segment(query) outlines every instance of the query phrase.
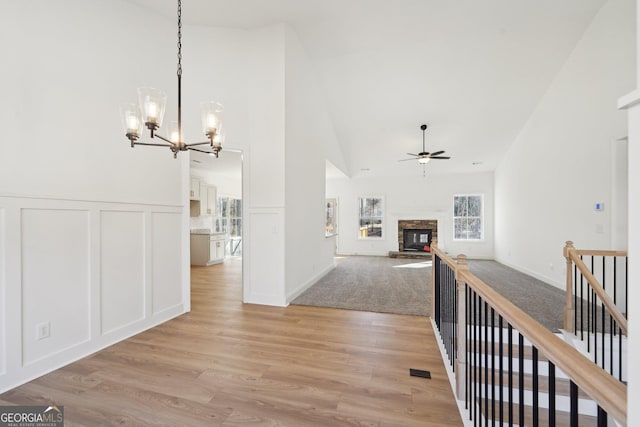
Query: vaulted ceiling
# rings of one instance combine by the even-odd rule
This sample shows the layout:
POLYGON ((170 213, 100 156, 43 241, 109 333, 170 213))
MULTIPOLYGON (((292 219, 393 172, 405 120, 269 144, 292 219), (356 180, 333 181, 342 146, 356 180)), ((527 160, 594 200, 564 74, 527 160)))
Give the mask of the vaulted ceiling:
MULTIPOLYGON (((504 153, 522 128, 594 16, 607 0, 221 0, 183 0, 183 18, 186 24, 232 27, 248 29, 283 22, 291 25, 296 32, 313 66, 324 95, 327 108, 352 175, 422 175, 422 167, 415 162, 397 162, 421 150, 422 140, 420 124, 427 123, 426 151, 445 150, 452 160, 431 161, 427 166, 431 173, 486 171, 495 169, 504 153)), ((128 0, 169 18, 175 18, 175 0, 128 0)))

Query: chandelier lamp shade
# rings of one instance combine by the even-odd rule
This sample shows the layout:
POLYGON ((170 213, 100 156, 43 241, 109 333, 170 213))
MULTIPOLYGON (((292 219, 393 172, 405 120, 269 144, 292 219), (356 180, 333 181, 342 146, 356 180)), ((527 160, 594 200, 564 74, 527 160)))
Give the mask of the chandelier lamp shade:
POLYGON ((156 132, 162 127, 167 101, 167 95, 159 89, 148 87, 138 88, 138 104, 126 104, 121 107, 121 118, 126 137, 130 142, 133 149, 136 145, 168 147, 173 153, 176 159, 178 152, 190 150, 211 154, 217 157, 222 149, 224 135, 221 128, 223 107, 220 103, 211 101, 201 103, 201 112, 202 130, 208 141, 189 143, 184 143, 182 128, 181 90, 182 80, 182 41, 182 1, 178 0, 178 37, 177 68, 178 90, 178 114, 177 121, 169 123, 168 130, 168 138, 156 132), (145 127, 149 131, 150 140, 158 139, 164 142, 139 142, 145 127))

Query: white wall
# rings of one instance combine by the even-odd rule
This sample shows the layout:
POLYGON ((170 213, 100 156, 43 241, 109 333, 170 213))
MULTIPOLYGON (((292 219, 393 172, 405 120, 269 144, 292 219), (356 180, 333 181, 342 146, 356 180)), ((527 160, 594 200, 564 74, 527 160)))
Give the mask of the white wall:
POLYGON ((391 251, 398 251, 397 225, 399 219, 436 219, 438 223, 438 244, 451 254, 456 255, 462 253, 472 258, 493 258, 493 224, 494 186, 492 173, 429 175, 422 177, 420 168, 416 165, 410 165, 416 168, 416 177, 385 177, 343 178, 327 180, 327 197, 338 199, 338 253, 343 254, 351 254, 385 256, 391 251), (453 198, 454 194, 484 194, 484 240, 480 242, 462 242, 453 240, 453 198), (362 196, 383 196, 385 214, 382 240, 358 239, 358 214, 357 199, 362 196))
POLYGON ((572 240, 578 248, 609 248, 612 240, 612 176, 612 143, 627 134, 625 114, 616 109, 616 99, 633 88, 635 74, 634 5, 632 0, 611 0, 602 7, 549 88, 521 132, 505 155, 495 173, 496 214, 495 257, 499 261, 531 274, 562 288, 565 273, 562 251, 565 241, 572 240), (605 202, 604 212, 595 212, 595 202, 605 202))
MULTIPOLYGON (((169 150, 130 148, 120 126, 119 104, 135 100, 137 86, 175 87, 175 31, 163 21, 126 2, 87 0, 4 2, 0 22, 0 39, 12 42, 5 53, 6 67, 2 67, 0 117, 4 117, 0 148, 0 295, 0 392, 180 314, 188 309, 189 274, 187 269, 188 213, 185 208, 186 194, 185 159, 174 160, 169 150), (37 340, 36 331, 41 324, 50 324, 50 337, 37 340)), ((170 106, 167 115, 175 115, 175 108, 170 106)))
POLYGON ((324 230, 325 181, 326 158, 330 157, 341 165, 345 161, 330 148, 338 146, 333 130, 332 124, 325 107, 323 98, 307 57, 294 31, 286 26, 285 33, 285 61, 286 141, 285 158, 286 236, 285 240, 286 252, 286 291, 289 302, 333 268, 333 241, 325 237, 324 230))

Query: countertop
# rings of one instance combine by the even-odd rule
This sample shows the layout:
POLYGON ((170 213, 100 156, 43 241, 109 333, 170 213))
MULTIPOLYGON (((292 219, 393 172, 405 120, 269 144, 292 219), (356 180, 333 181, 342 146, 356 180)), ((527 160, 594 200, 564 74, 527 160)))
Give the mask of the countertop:
POLYGON ((224 235, 227 233, 221 232, 214 232, 210 229, 191 229, 189 234, 202 235, 209 235, 213 236, 224 235))

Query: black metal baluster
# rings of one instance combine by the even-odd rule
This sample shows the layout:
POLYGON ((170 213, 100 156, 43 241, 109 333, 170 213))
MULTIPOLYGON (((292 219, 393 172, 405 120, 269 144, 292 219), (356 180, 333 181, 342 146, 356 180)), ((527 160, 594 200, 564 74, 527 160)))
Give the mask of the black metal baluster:
POLYGON ((572 381, 570 381, 570 427, 578 427, 578 388, 576 384, 572 381))
POLYGON ((493 307, 491 309, 491 413, 492 427, 495 427, 495 422, 496 418, 495 413, 495 325, 494 321, 495 315, 495 311, 493 307))
MULTIPOLYGON (((617 308, 617 275, 618 277, 617 269, 617 265, 618 257, 614 257, 613 260, 613 271, 614 269, 613 278, 614 281, 613 286, 613 296, 614 304, 617 308)), ((615 327, 611 329, 613 329, 613 333, 616 334, 615 327)))
POLYGON ((628 318, 628 306, 628 257, 625 257, 625 308, 625 317, 628 318))
POLYGON ((577 320, 578 312, 578 292, 577 285, 578 287, 577 271, 577 267, 574 262, 574 272, 573 276, 574 286, 574 335, 578 336, 578 324, 577 320))
POLYGON ((524 417, 525 413, 524 398, 524 337, 520 332, 519 334, 518 346, 519 366, 519 425, 524 427, 524 417))
MULTIPOLYGON (((453 294, 454 315, 453 320, 453 356, 454 360, 457 360, 458 354, 457 355, 458 329, 458 299, 457 284, 455 278, 454 273, 452 270, 453 282, 453 286, 452 290, 453 294)), ((454 367, 456 364, 454 362, 454 367)))
MULTIPOLYGON (((583 292, 584 288, 583 279, 584 279, 582 274, 580 274, 580 324, 581 336, 581 340, 584 340, 584 309, 583 311, 584 305, 584 297, 583 292)), ((582 256, 580 258, 582 261, 582 256)), ((576 269, 577 271, 577 266, 576 269)))
POLYGON ((587 351, 590 352, 590 340, 591 322, 590 318, 591 310, 591 302, 590 297, 592 293, 592 290, 590 286, 589 286, 587 290, 587 351))
MULTIPOLYGON (((606 340, 605 333, 606 330, 605 325, 605 319, 606 315, 605 310, 605 305, 603 302, 601 305, 601 335, 602 333, 601 340, 601 367, 606 370, 605 363, 606 365, 605 354, 605 338, 606 340)), ((606 290, 606 267, 605 258, 603 255, 602 260, 602 280, 603 290, 607 291, 606 290)))
POLYGON ((478 425, 477 424, 477 411, 478 389, 477 391, 478 383, 478 338, 477 334, 478 330, 477 321, 478 317, 477 306, 477 295, 475 291, 473 291, 473 345, 474 353, 473 358, 474 362, 473 377, 474 381, 473 386, 473 412, 474 426, 478 425))
POLYGON ((488 412, 489 407, 488 404, 488 400, 489 396, 488 389, 489 384, 488 359, 489 350, 488 347, 488 306, 486 301, 484 301, 484 340, 485 344, 484 349, 484 365, 485 375, 484 386, 484 396, 485 402, 484 409, 485 421, 485 425, 488 425, 488 419, 489 421, 488 412))
POLYGON ((469 317, 470 305, 469 290, 468 285, 465 284, 465 340, 465 353, 466 357, 465 376, 465 409, 469 410, 470 384, 470 365, 471 367, 470 359, 471 359, 469 351, 469 317))
POLYGON ((618 325, 618 350, 619 348, 618 355, 618 377, 619 381, 622 381, 622 330, 621 330, 618 325))
POLYGON ((532 345, 532 363, 533 397, 533 426, 536 427, 539 425, 539 394, 538 396, 539 388, 539 383, 538 360, 538 351, 536 347, 532 345))
POLYGON ((503 317, 499 315, 499 342, 499 418, 500 426, 503 427, 504 417, 504 393, 503 389, 504 383, 504 370, 503 355, 504 357, 503 347, 504 343, 503 336, 504 331, 503 326, 503 317))
POLYGON ((508 412, 509 427, 512 427, 514 419, 513 418, 513 329, 512 325, 508 322, 508 399, 509 403, 508 412))
POLYGON ((605 411, 599 406, 598 405, 597 414, 597 426, 600 427, 607 427, 608 422, 607 418, 608 418, 606 411, 605 411))
POLYGON ((548 363, 549 373, 548 377, 549 385, 549 427, 555 427, 556 423, 556 398, 555 369, 555 365, 549 361, 548 363))
POLYGON ((434 282, 434 297, 436 300, 434 306, 435 314, 434 312, 434 317, 439 330, 441 330, 440 317, 440 306, 441 302, 440 297, 440 258, 437 254, 434 259, 433 274, 435 275, 434 282))

